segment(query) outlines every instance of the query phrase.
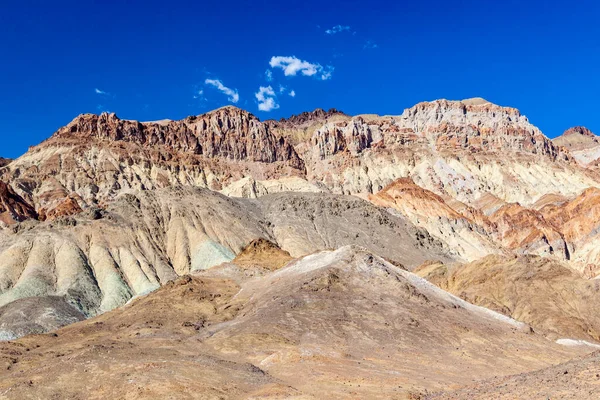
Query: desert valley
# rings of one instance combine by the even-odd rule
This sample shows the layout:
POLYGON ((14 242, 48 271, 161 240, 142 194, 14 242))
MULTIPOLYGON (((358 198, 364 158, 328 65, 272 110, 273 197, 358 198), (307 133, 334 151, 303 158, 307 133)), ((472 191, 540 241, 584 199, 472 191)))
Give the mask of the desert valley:
POLYGON ((311 399, 331 398, 464 399, 592 399, 600 397, 600 246, 600 138, 584 127, 574 127, 551 141, 518 110, 475 98, 460 101, 438 100, 418 104, 397 115, 348 115, 335 109, 306 112, 281 120, 262 120, 238 107, 228 106, 177 121, 140 122, 118 118, 114 113, 82 114, 15 160, 0 159, 0 399, 200 398, 311 399))

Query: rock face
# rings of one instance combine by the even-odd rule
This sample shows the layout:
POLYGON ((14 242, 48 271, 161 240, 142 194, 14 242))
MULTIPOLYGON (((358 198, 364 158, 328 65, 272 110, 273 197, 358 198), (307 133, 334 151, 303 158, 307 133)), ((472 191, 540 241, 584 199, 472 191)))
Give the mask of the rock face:
POLYGON ((0 344, 0 390, 16 398, 42 397, 47 398, 117 398, 126 392, 129 398, 186 398, 198 393, 203 397, 246 398, 414 398, 425 393, 471 383, 473 379, 483 379, 529 371, 563 361, 585 352, 580 349, 561 346, 529 332, 523 324, 463 301, 362 249, 345 247, 335 251, 320 252, 300 259, 259 279, 250 279, 238 285, 231 280, 210 278, 202 274, 183 277, 128 305, 90 320, 68 326, 51 335, 36 335, 0 344), (139 390, 131 390, 131 381, 141 386, 139 390))
POLYGON ((0 222, 9 225, 31 218, 37 218, 37 214, 34 208, 30 205, 9 186, 0 180, 0 222))
POLYGON ((451 197, 470 205, 488 193, 509 202, 531 203, 544 194, 549 192, 573 195, 589 186, 597 185, 597 179, 571 159, 568 153, 556 146, 515 109, 497 106, 490 103, 472 105, 461 102, 440 100, 416 105, 397 117, 360 116, 344 121, 327 123, 315 132, 310 143, 296 146, 298 152, 305 161, 308 179, 323 182, 335 192, 350 193, 375 193, 397 178, 410 176, 416 184, 439 195, 451 197))
POLYGON ((206 187, 219 190, 228 182, 249 176, 259 179, 304 175, 304 165, 287 139, 273 135, 255 116, 236 108, 226 107, 197 117, 190 117, 181 121, 165 121, 153 123, 143 123, 119 119, 114 114, 82 115, 57 132, 48 140, 11 164, 0 174, 10 180, 18 192, 39 209, 44 209, 48 215, 69 196, 83 209, 91 205, 107 203, 123 192, 184 185, 206 187))
POLYGON ((448 250, 467 260, 475 260, 487 254, 503 252, 502 247, 495 241, 497 234, 497 225, 493 223, 482 213, 477 210, 464 206, 463 214, 450 207, 440 196, 418 186, 409 178, 402 178, 395 181, 376 194, 369 196, 369 200, 379 206, 394 210, 407 217, 416 225, 425 229, 445 244, 448 250))
POLYGON ((346 114, 334 108, 332 108, 327 111, 318 108, 311 112, 303 112, 297 115, 293 115, 288 118, 281 118, 276 124, 286 125, 290 127, 305 125, 309 124, 313 122, 321 122, 335 116, 347 116, 346 114))
POLYGON ((57 139, 82 138, 86 139, 93 138, 136 143, 146 147, 163 146, 172 151, 202 155, 208 158, 222 158, 240 161, 250 161, 270 163, 279 161, 288 162, 295 168, 302 169, 303 165, 291 145, 283 139, 271 135, 263 124, 253 115, 234 107, 225 107, 197 117, 190 117, 181 121, 166 121, 155 123, 144 123, 120 119, 114 114, 104 113, 100 115, 88 114, 80 116, 56 133, 53 138, 57 139))
POLYGON ((0 168, 4 167, 9 164, 12 160, 1 157, 0 158, 0 168))

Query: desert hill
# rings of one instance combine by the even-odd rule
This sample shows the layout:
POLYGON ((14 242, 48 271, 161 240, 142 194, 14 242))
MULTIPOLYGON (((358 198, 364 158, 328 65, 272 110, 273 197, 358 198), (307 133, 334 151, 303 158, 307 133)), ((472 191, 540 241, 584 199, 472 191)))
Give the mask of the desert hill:
POLYGON ((321 398, 325 395, 337 398, 405 398, 469 383, 477 379, 517 373, 551 365, 584 353, 587 349, 557 345, 530 331, 527 326, 485 309, 467 303, 357 247, 344 247, 339 250, 321 252, 304 257, 262 277, 247 280, 239 286, 231 280, 203 277, 203 273, 179 278, 150 294, 103 315, 63 328, 52 334, 30 336, 0 345, 0 354, 6 368, 0 371, 0 390, 14 398, 54 397, 67 398, 104 398, 129 393, 129 398, 190 397, 321 398), (425 367, 436 369, 434 376, 425 367))

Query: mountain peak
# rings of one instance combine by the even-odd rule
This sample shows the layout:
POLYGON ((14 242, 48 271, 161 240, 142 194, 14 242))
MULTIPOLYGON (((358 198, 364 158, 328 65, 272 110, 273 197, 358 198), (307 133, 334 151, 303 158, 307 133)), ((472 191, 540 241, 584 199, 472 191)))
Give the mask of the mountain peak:
POLYGON ((316 121, 322 121, 326 120, 331 117, 337 115, 346 116, 347 114, 334 108, 331 108, 327 111, 321 108, 316 108, 315 110, 301 113, 296 115, 293 115, 288 118, 281 118, 278 122, 282 124, 291 125, 300 125, 311 122, 316 121))
POLYGON ((596 136, 592 131, 587 128, 583 126, 576 126, 570 128, 565 131, 564 130, 563 136, 578 135, 580 135, 595 138, 596 136))
POLYGON ((460 101, 463 103, 467 105, 477 105, 490 104, 494 104, 481 97, 473 97, 475 98, 470 98, 462 100, 460 101))

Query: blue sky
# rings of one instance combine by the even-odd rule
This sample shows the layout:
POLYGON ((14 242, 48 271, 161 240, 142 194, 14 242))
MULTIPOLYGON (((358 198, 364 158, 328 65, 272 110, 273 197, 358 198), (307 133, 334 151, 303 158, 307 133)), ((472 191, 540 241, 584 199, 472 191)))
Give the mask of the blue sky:
POLYGON ((348 113, 398 114, 420 101, 442 98, 457 99, 480 96, 499 104, 517 107, 551 138, 572 125, 585 125, 600 134, 598 106, 600 51, 600 6, 591 1, 410 1, 249 1, 160 2, 156 1, 3 1, 0 9, 0 156, 16 157, 83 112, 114 111, 121 118, 144 120, 179 119, 232 103, 264 119, 278 118, 317 108, 337 108, 348 113))

